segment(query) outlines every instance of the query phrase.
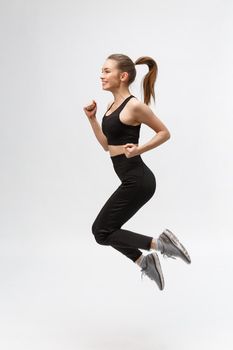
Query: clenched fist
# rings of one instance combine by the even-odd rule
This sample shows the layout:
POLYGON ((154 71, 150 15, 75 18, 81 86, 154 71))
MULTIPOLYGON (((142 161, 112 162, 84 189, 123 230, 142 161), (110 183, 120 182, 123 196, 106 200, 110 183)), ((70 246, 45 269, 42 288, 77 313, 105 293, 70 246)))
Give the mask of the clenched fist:
POLYGON ((85 113, 89 119, 94 118, 95 118, 96 113, 97 109, 97 105, 96 101, 92 100, 92 102, 85 106, 83 109, 85 113))

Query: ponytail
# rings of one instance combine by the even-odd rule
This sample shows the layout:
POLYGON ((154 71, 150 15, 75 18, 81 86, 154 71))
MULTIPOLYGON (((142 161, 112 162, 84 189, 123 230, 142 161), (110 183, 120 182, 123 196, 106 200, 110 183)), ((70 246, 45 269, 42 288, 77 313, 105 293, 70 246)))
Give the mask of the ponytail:
POLYGON ((135 61, 135 65, 146 64, 148 65, 149 71, 145 76, 143 80, 143 81, 144 103, 148 105, 150 102, 152 96, 154 101, 155 101, 155 97, 154 86, 157 76, 158 69, 157 64, 152 58, 147 56, 144 56, 139 58, 135 61))

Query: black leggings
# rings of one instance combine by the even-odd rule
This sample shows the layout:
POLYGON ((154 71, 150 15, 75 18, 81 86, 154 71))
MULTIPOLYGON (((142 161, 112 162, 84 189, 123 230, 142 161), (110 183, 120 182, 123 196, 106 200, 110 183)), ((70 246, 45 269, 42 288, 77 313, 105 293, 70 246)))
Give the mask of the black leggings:
POLYGON ((142 253, 139 249, 150 250, 151 242, 153 237, 146 236, 141 234, 126 230, 121 228, 123 224, 127 222, 154 194, 156 187, 156 180, 154 175, 152 172, 143 161, 140 155, 128 158, 123 154, 110 157, 112 161, 114 170, 121 181, 120 185, 106 202, 97 216, 92 226, 92 233, 94 234, 96 242, 102 245, 109 245, 116 249, 134 262, 140 257, 142 253))

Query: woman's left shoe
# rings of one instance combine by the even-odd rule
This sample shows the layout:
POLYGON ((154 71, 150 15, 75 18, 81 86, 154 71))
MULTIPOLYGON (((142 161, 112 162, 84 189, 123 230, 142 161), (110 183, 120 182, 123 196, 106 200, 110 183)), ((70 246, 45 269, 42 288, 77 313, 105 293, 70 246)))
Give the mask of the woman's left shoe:
POLYGON ((150 279, 155 281, 160 290, 163 290, 164 288, 164 279, 160 263, 158 256, 155 251, 143 257, 142 261, 141 261, 140 265, 142 269, 141 270, 142 273, 141 278, 142 278, 144 274, 148 276, 150 279))
POLYGON ((161 249, 161 254, 165 255, 172 258, 178 257, 180 258, 187 263, 190 264, 191 262, 190 256, 184 246, 180 243, 178 239, 170 230, 166 229, 165 229, 162 234, 158 238, 163 247, 162 251, 161 249))

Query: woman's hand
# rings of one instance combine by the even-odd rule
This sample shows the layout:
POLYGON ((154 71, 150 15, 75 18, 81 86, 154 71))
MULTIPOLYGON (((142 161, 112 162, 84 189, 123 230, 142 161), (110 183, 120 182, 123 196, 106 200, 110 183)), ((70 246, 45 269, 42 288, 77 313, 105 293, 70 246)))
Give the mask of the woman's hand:
POLYGON ((127 158, 130 158, 140 154, 139 149, 140 148, 136 145, 131 143, 126 143, 128 144, 123 145, 125 154, 127 158))
POLYGON ((84 107, 83 109, 86 115, 89 119, 92 119, 96 117, 97 105, 96 101, 92 100, 92 102, 84 107))

